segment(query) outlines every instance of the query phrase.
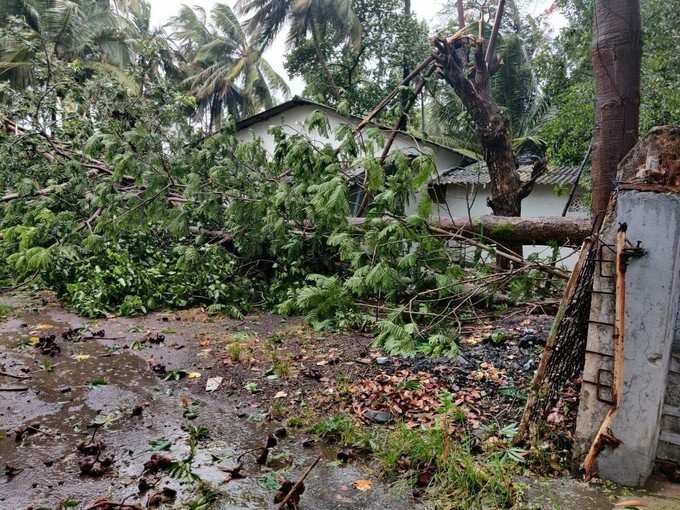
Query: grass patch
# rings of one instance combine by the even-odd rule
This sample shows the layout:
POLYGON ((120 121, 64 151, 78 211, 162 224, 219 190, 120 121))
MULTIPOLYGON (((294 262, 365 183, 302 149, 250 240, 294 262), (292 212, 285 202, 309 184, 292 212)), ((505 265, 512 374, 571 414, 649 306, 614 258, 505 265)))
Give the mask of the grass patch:
POLYGON ((346 447, 360 448, 369 453, 377 461, 382 475, 392 482, 402 482, 421 495, 429 508, 440 510, 466 510, 511 508, 520 502, 522 493, 514 478, 519 472, 518 464, 509 456, 494 452, 474 454, 471 446, 473 442, 466 438, 460 439, 446 431, 447 427, 440 425, 427 429, 411 429, 401 423, 390 430, 372 431, 357 425, 347 415, 338 415, 324 419, 310 430, 327 441, 346 447))
POLYGON ((325 419, 313 426, 310 431, 326 441, 330 443, 337 444, 344 447, 350 447, 369 452, 373 450, 373 434, 369 431, 355 424, 353 420, 348 416, 343 414, 339 414, 325 419))
POLYGON ((8 317, 13 311, 14 310, 11 306, 0 303, 0 319, 4 319, 8 317))

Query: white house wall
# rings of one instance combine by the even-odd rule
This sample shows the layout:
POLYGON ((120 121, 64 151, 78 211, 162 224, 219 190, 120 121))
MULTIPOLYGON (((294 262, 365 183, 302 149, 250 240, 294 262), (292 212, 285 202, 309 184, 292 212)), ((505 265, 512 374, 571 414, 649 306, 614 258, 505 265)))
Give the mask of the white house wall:
MULTIPOLYGON (((322 109, 329 121, 330 128, 328 137, 324 137, 315 131, 310 134, 305 127, 306 121, 318 108, 311 105, 300 105, 289 109, 274 117, 260 121, 237 133, 237 137, 243 141, 249 141, 260 137, 267 152, 272 154, 275 148, 274 138, 267 133, 271 126, 282 126, 285 132, 289 134, 303 134, 307 136, 313 141, 322 145, 329 144, 336 148, 339 144, 334 135, 337 129, 341 124, 351 123, 356 124, 353 120, 348 119, 331 110, 322 109)), ((416 140, 404 134, 398 134, 391 150, 399 150, 403 152, 414 152, 433 155, 435 164, 439 170, 445 170, 457 166, 462 159, 460 155, 448 149, 429 143, 416 140)), ((382 146, 376 150, 376 156, 382 152, 382 146)), ((385 132, 385 140, 390 135, 385 132)))

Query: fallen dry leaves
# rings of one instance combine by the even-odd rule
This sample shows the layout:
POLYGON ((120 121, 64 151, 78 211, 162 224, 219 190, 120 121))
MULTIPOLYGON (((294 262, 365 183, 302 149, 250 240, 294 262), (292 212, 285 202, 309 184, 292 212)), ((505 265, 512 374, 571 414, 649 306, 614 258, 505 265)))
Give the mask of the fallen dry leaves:
POLYGON ((393 417, 403 419, 409 427, 432 423, 437 410, 441 405, 439 395, 448 388, 445 383, 431 374, 424 372, 414 373, 405 369, 390 375, 383 373, 378 375, 371 379, 365 379, 354 385, 350 389, 352 400, 351 406, 354 413, 366 421, 365 414, 367 410, 389 412, 393 417))
POLYGON ((364 479, 360 479, 355 481, 352 485, 355 489, 363 492, 367 491, 371 489, 373 484, 372 481, 364 479))

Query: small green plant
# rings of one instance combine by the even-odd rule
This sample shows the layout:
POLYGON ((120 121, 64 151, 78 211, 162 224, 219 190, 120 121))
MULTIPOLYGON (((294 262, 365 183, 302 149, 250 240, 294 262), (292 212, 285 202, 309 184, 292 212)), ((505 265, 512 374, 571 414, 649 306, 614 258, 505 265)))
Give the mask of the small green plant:
POLYGON ((250 393, 254 393, 258 391, 260 391, 256 382, 249 382, 244 385, 244 389, 250 392, 250 393))
POLYGON ((278 490, 281 484, 279 479, 285 475, 285 470, 281 470, 276 472, 271 472, 259 477, 257 480, 258 485, 266 490, 270 491, 274 491, 278 490))
POLYGON ((3 319, 9 316, 13 311, 13 307, 10 306, 5 304, 0 303, 0 319, 3 319))
POLYGON ((124 418, 125 414, 119 410, 113 412, 105 415, 103 414, 98 414, 93 420, 93 424, 104 429, 109 429, 114 424, 123 418, 124 418))
POLYGON ((301 428, 303 425, 303 421, 301 417, 299 416, 294 416, 289 418, 287 422, 287 426, 293 428, 301 428))
POLYGON ((455 404, 455 395, 448 390, 444 390, 439 394, 440 406, 437 410, 438 413, 447 417, 457 423, 464 424, 466 420, 466 414, 462 409, 455 404))
POLYGON ((210 436, 209 431, 207 428, 199 426, 195 426, 191 424, 187 424, 182 427, 189 435, 189 440, 191 444, 195 445, 201 441, 208 439, 210 436))
POLYGON ((173 461, 166 469, 170 476, 178 480, 192 483, 200 481, 200 477, 195 473, 193 472, 192 465, 193 457, 188 457, 190 458, 179 461, 173 461))
POLYGON ((499 344, 503 343, 506 339, 506 333, 503 331, 494 331, 490 336, 490 340, 495 344, 499 344))
POLYGON ((291 372, 289 360, 282 358, 277 358, 273 363, 273 371, 276 376, 280 378, 285 378, 289 377, 291 372))
POLYGON ((155 439, 149 441, 149 451, 169 451, 172 445, 171 441, 163 437, 155 439))
POLYGON ((137 340, 136 340, 131 343, 129 347, 130 349, 139 351, 144 349, 148 347, 147 343, 143 341, 137 340))
POLYGON ((55 364, 51 361, 49 359, 45 359, 40 365, 40 369, 45 371, 47 372, 51 372, 55 369, 55 364))
POLYGON ((241 361, 243 353, 243 349, 241 343, 237 341, 231 343, 227 348, 227 353, 229 357, 233 362, 237 363, 241 361))
POLYGON ((526 401, 528 397, 526 393, 514 386, 508 386, 499 388, 498 393, 503 396, 521 401, 526 401))
POLYGON ((329 442, 368 451, 372 450, 372 441, 371 434, 354 423, 350 417, 344 414, 338 414, 322 420, 311 428, 310 432, 329 442))
POLYGON ((176 370, 171 370, 166 373, 163 378, 164 381, 178 381, 182 379, 188 375, 188 374, 185 370, 181 369, 174 369, 176 370))
POLYGON ((281 419, 285 417, 287 413, 287 409, 284 403, 278 399, 272 401, 270 408, 270 417, 273 419, 281 419))
POLYGON ((182 507, 186 510, 210 510, 217 501, 218 493, 208 487, 203 483, 199 489, 200 495, 195 499, 184 503, 182 507))
POLYGON ((397 385, 397 390, 416 391, 420 389, 422 385, 420 381, 416 379, 412 379, 408 380, 404 380, 397 385))

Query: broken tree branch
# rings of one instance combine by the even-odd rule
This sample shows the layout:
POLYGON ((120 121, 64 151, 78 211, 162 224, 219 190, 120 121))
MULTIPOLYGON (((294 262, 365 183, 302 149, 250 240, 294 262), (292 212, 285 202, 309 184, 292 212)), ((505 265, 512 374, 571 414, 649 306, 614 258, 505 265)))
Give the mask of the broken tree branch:
POLYGON ((499 31, 505 6, 505 0, 499 0, 499 3, 495 18, 495 19, 484 60, 486 64, 487 68, 490 68, 493 60, 495 59, 495 50, 499 31))
POLYGON ((396 97, 402 87, 408 84, 411 80, 417 76, 428 66, 434 61, 434 56, 429 56, 423 61, 390 92, 355 128, 353 132, 358 133, 378 115, 387 105, 390 101, 396 97))
POLYGON ((519 196, 521 200, 527 197, 533 190, 535 184, 538 178, 542 176, 547 170, 547 161, 544 157, 534 162, 530 178, 527 182, 522 185, 519 192, 519 196))
POLYGON ((563 209, 562 216, 566 216, 569 208, 574 200, 583 171, 592 151, 593 143, 593 139, 592 136, 586 153, 579 167, 577 175, 575 181, 572 186, 568 199, 563 209))
POLYGON ((463 29, 465 26, 465 16, 464 11, 463 0, 457 0, 456 5, 457 3, 457 10, 458 24, 460 29, 463 29))
POLYGON ((281 502, 276 510, 283 510, 286 506, 290 498, 295 494, 296 494, 300 486, 313 469, 318 463, 321 459, 321 456, 318 456, 314 461, 307 469, 300 478, 291 489, 286 496, 281 502))
MULTIPOLYGON (((562 245, 570 245, 577 246, 590 236, 592 227, 589 220, 577 218, 549 217, 537 217, 533 218, 486 215, 471 218, 466 217, 443 219, 437 222, 432 222, 431 225, 449 233, 457 233, 465 237, 483 236, 501 244, 520 242, 524 244, 544 245, 553 240, 562 245)), ((364 218, 349 218, 350 224, 358 226, 370 221, 364 218)))

